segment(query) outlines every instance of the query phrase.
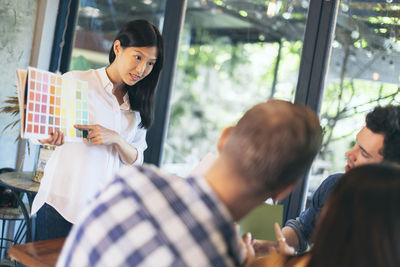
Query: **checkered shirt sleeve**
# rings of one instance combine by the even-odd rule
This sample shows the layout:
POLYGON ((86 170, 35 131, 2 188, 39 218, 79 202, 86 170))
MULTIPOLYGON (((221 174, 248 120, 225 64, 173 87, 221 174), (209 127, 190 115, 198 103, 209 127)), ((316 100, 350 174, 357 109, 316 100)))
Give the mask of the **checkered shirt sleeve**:
POLYGON ((149 166, 144 166, 136 168, 128 167, 122 169, 112 183, 105 188, 91 204, 89 208, 73 228, 61 253, 57 266, 69 266, 73 267, 86 266, 239 266, 239 251, 236 237, 231 218, 226 208, 222 205, 204 179, 200 177, 184 178, 168 176, 149 166))

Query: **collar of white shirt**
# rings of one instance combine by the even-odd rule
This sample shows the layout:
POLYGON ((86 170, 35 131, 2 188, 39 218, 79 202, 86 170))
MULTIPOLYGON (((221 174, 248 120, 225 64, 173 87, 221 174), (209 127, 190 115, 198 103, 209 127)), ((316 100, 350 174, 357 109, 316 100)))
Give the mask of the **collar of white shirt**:
MULTIPOLYGON (((108 76, 106 72, 106 67, 102 67, 104 68, 99 69, 99 74, 101 81, 101 83, 106 91, 112 95, 113 85, 108 76)), ((124 101, 120 106, 120 109, 123 110, 129 111, 130 109, 130 105, 128 93, 126 93, 123 98, 123 102, 124 101)))

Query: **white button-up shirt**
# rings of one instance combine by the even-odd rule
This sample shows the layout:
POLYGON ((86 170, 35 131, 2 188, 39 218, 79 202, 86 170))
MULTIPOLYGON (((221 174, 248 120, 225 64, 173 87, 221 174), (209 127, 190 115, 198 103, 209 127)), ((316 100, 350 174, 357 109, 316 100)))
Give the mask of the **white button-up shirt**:
MULTIPOLYGON (((51 205, 68 221, 75 223, 79 215, 101 187, 107 183, 122 164, 117 150, 111 145, 93 145, 89 143, 70 143, 58 146, 47 163, 38 193, 33 201, 32 214, 36 213, 44 203, 51 205)), ((130 110, 129 98, 127 94, 123 97, 124 103, 120 105, 112 92, 113 86, 106 73, 105 67, 97 70, 81 71, 73 71, 65 74, 65 77, 88 81, 89 124, 98 124, 104 127, 117 132, 129 143, 137 149, 139 155, 134 165, 143 164, 143 153, 147 146, 145 138, 146 130, 139 126, 141 119, 139 112, 130 110)))

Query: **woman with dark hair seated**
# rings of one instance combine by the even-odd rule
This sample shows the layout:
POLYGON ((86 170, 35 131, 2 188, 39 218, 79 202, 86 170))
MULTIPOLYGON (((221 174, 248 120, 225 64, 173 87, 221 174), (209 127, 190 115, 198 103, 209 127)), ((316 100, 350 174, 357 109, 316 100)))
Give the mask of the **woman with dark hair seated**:
POLYGON ((294 256, 289 256, 282 254, 273 254, 256 259, 250 266, 255 267, 264 266, 272 266, 277 267, 282 266, 333 267, 355 267, 382 266, 389 267, 400 266, 400 169, 391 166, 381 165, 366 165, 351 170, 339 181, 322 212, 313 237, 314 243, 310 252, 302 255, 294 256))

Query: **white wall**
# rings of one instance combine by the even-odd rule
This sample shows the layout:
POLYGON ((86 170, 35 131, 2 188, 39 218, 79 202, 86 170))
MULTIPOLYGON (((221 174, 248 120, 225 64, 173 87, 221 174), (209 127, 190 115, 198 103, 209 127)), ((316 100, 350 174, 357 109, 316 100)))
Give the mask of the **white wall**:
MULTIPOLYGON (((3 101, 9 96, 16 96, 16 68, 25 68, 29 65, 31 54, 37 7, 37 0, 1 0, 0 5, 0 79, 0 105, 3 106, 3 101)), ((17 150, 17 145, 14 141, 17 135, 9 131, 1 132, 4 126, 8 124, 11 120, 9 115, 5 114, 0 114, 0 167, 11 167, 15 168, 16 164, 17 150)))
MULTIPOLYGON (((49 66, 54 36, 59 0, 1 0, 0 5, 0 59, 2 59, 0 66, 0 105, 9 96, 16 95, 16 79, 15 72, 17 68, 26 68, 28 65, 47 70, 49 66)), ((13 167, 19 169, 19 159, 24 158, 23 170, 32 170, 36 161, 37 149, 37 145, 31 145, 31 152, 28 156, 26 148, 23 145, 20 150, 23 151, 18 154, 18 145, 14 141, 18 133, 8 130, 3 133, 1 131, 11 120, 10 116, 6 114, 0 114, 0 168, 5 167, 13 167)))

